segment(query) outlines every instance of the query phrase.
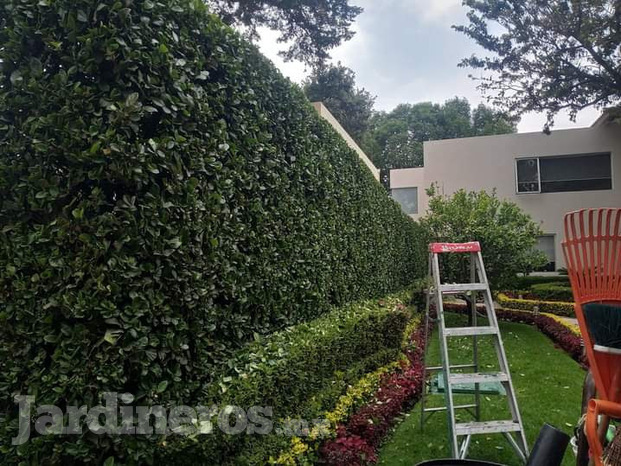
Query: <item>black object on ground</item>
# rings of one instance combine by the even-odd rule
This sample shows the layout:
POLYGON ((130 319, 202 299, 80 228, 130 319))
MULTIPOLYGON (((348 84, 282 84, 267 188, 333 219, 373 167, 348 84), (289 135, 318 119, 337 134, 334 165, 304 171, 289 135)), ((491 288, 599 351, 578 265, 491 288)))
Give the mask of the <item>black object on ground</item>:
POLYGON ((526 466, 560 466, 570 439, 569 435, 548 424, 544 424, 534 445, 526 466))
POLYGON ((440 459, 438 460, 432 460, 423 462, 416 465, 419 466, 503 466, 503 465, 496 463, 477 460, 471 460, 449 459, 440 459))

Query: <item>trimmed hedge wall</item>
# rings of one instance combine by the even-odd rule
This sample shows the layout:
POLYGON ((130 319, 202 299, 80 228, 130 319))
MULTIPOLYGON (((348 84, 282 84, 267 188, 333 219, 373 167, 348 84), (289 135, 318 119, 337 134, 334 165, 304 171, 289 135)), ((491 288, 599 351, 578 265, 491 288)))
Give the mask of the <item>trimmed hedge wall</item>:
POLYGON ((98 2, 94 0, 7 0, 1 9, 0 168, 0 411, 9 415, 0 427, 0 453, 11 462, 14 458, 64 464, 105 458, 104 451, 142 462, 142 444, 136 439, 38 437, 16 449, 6 440, 18 431, 13 394, 37 394, 37 404, 95 405, 103 391, 132 392, 144 404, 181 402, 192 406, 203 400, 216 371, 241 347, 255 337, 320 316, 334 306, 399 290, 424 273, 425 251, 419 226, 404 215, 345 142, 316 114, 299 89, 280 75, 270 62, 207 11, 201 1, 179 0, 98 2))

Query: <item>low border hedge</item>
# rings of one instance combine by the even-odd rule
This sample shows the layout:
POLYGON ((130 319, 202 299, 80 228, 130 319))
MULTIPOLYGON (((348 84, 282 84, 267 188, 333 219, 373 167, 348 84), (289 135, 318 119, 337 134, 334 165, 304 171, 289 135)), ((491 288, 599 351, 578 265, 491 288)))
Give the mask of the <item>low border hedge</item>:
POLYGON ((524 299, 511 298, 503 293, 498 293, 496 299, 499 304, 504 308, 516 309, 534 312, 532 311, 546 312, 562 316, 574 316, 574 303, 524 299))
POLYGON ((513 283, 513 287, 516 289, 527 289, 534 285, 542 284, 557 283, 566 283, 569 287, 569 277, 566 275, 554 275, 548 276, 530 275, 526 276, 516 277, 513 283))
MULTIPOLYGON (((269 406, 273 408, 273 419, 275 423, 290 416, 310 418, 319 416, 325 407, 334 404, 346 387, 364 375, 397 358, 403 343, 403 336, 412 318, 412 312, 405 304, 409 299, 409 293, 405 292, 379 300, 369 300, 339 308, 320 318, 285 330, 251 344, 238 353, 229 365, 229 369, 221 373, 209 390, 207 398, 211 403, 240 406, 246 409, 252 406, 269 406)), ((170 442, 166 449, 161 450, 158 462, 168 464, 185 464, 188 458, 208 458, 215 464, 246 460, 265 462, 286 439, 275 435, 259 436, 227 435, 215 430, 201 442, 186 438, 170 442)))
POLYGON ((339 402, 336 409, 327 415, 331 422, 336 422, 333 439, 317 439, 312 436, 308 439, 293 438, 288 448, 277 457, 272 459, 271 464, 286 465, 310 464, 318 460, 319 464, 340 465, 361 465, 376 462, 376 452, 381 440, 386 436, 402 411, 417 401, 422 393, 423 383, 424 352, 426 343, 422 315, 409 324, 404 335, 402 359, 395 369, 395 363, 366 376, 358 383, 349 389, 339 402), (359 406, 353 413, 351 408, 359 406))

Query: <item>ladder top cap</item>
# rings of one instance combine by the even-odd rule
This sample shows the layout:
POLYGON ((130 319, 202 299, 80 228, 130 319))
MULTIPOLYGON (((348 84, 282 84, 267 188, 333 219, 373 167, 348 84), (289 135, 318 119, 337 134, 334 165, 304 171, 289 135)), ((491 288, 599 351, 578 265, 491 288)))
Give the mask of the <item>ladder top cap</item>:
POLYGON ((458 243, 430 243, 429 248, 430 252, 435 253, 459 253, 476 252, 480 252, 481 248, 479 242, 475 241, 476 242, 458 243))

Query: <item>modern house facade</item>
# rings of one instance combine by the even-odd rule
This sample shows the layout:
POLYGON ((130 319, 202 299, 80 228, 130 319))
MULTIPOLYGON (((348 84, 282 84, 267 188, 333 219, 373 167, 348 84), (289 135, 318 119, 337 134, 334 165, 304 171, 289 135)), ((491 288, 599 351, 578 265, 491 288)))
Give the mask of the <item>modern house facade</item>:
POLYGON ((435 183, 440 193, 450 195, 462 188, 470 191, 495 190, 499 197, 516 203, 539 223, 545 235, 539 238, 539 248, 547 254, 551 268, 565 267, 561 246, 563 235, 563 217, 566 212, 590 207, 621 207, 621 126, 606 113, 589 128, 558 130, 547 135, 542 132, 476 137, 424 142, 424 167, 394 170, 390 171, 390 186, 392 195, 414 219, 425 214, 428 205, 427 188, 435 183))

